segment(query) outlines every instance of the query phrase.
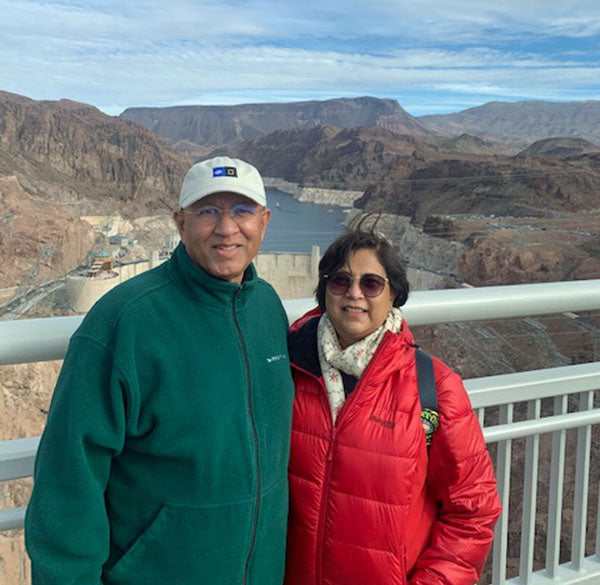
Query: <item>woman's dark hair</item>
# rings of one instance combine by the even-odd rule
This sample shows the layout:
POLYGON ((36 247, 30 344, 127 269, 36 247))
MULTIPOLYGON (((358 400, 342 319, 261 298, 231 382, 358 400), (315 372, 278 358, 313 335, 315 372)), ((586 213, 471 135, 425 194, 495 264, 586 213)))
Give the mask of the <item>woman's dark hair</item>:
POLYGON ((400 307, 406 302, 409 292, 409 286, 403 260, 390 241, 382 234, 374 230, 380 216, 376 216, 369 227, 365 227, 365 223, 373 219, 372 214, 367 214, 358 217, 351 221, 344 233, 340 236, 328 247, 319 263, 319 279, 315 294, 320 310, 325 311, 326 275, 332 274, 338 270, 346 263, 351 253, 357 250, 365 249, 374 250, 378 260, 385 270, 390 286, 394 294, 393 307, 400 307))

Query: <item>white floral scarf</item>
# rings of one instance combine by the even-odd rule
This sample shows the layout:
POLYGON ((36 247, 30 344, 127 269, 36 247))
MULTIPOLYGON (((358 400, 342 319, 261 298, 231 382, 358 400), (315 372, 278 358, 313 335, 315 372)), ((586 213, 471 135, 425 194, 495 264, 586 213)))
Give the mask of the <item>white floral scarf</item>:
POLYGON ((392 308, 382 326, 361 340, 343 349, 339 345, 337 334, 326 312, 322 315, 319 322, 317 332, 318 352, 319 360, 328 395, 334 423, 345 401, 344 387, 340 370, 359 379, 372 358, 386 331, 397 333, 401 330, 402 322, 402 315, 400 309, 392 308))

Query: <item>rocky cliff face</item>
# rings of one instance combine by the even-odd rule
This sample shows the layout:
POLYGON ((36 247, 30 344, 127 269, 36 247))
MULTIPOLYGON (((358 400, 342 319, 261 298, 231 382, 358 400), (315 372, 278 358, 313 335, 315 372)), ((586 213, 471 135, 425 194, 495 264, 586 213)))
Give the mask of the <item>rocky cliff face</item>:
POLYGON ((595 193, 600 186, 600 168, 593 164, 588 167, 592 172, 585 175, 575 166, 538 164, 534 167, 501 157, 453 157, 444 158, 438 157, 423 162, 409 174, 402 168, 393 168, 380 183, 371 185, 356 205, 362 208, 382 208, 388 212, 411 216, 421 223, 431 214, 462 214, 469 213, 522 216, 543 214, 548 210, 577 211, 583 209, 593 209, 597 206, 595 193))
POLYGON ((113 207, 119 205, 132 211, 169 205, 175 201, 181 180, 189 164, 187 157, 176 153, 162 140, 150 132, 128 121, 105 115, 92 106, 65 100, 54 102, 42 102, 0 91, 0 173, 16 175, 25 190, 43 197, 85 205, 87 200, 93 200, 91 207, 113 207))
POLYGON ((282 130, 220 151, 251 161, 267 175, 300 184, 302 189, 323 187, 349 194, 348 200, 360 209, 406 216, 417 226, 424 226, 441 241, 436 253, 444 247, 462 245, 461 260, 449 271, 472 285, 508 284, 599 277, 600 265, 593 243, 598 230, 591 227, 600 220, 592 220, 597 209, 600 189, 600 158, 593 145, 580 139, 554 139, 535 144, 515 157, 486 153, 486 142, 464 135, 455 139, 399 135, 377 128, 336 129, 329 126, 306 130, 282 130), (481 224, 462 233, 460 217, 475 215, 474 224, 481 224), (500 225, 495 218, 507 218, 500 225), (356 194, 362 190, 363 195, 357 199, 356 194))
POLYGON ((79 214, 72 206, 56 204, 34 197, 26 193, 14 176, 0 176, 0 259, 0 289, 19 285, 23 288, 56 278, 82 263, 87 253, 93 246, 95 237, 91 225, 79 218, 79 214))
POLYGON ((465 247, 458 261, 457 272, 462 280, 472 285, 477 286, 547 282, 583 279, 595 279, 600 277, 600 211, 590 211, 582 213, 558 213, 548 217, 530 217, 434 216, 429 217, 424 226, 424 232, 446 242, 463 243, 465 247))
POLYGON ((172 142, 189 141, 195 145, 210 146, 220 146, 253 139, 277 130, 296 129, 305 129, 323 125, 338 127, 379 127, 395 132, 409 134, 432 134, 430 130, 411 116, 394 100, 385 100, 369 97, 348 99, 338 99, 289 103, 249 104, 230 106, 183 106, 167 108, 129 108, 122 113, 121 117, 146 127, 172 142))
MULTIPOLYGON (((586 231, 590 235, 577 237, 575 231, 567 232, 563 229, 544 228, 545 232, 531 233, 515 228, 508 228, 499 233, 492 233, 473 237, 469 243, 470 247, 460 259, 459 272, 464 280, 476 286, 487 285, 520 284, 538 282, 550 282, 581 279, 594 279, 600 277, 600 258, 593 252, 587 250, 598 241, 598 236, 586 231)), ((600 216, 596 215, 593 221, 600 222, 600 216)))
POLYGON ((472 285, 510 284, 597 277, 600 273, 599 255, 594 247, 600 221, 596 218, 600 188, 600 158, 591 144, 580 139, 553 139, 532 145, 530 149, 514 157, 485 153, 486 143, 465 135, 455 139, 398 135, 381 129, 320 127, 308 130, 285 130, 236 145, 221 151, 249 160, 271 177, 277 177, 302 185, 301 192, 320 185, 349 195, 355 206, 367 211, 374 211, 409 217, 414 225, 424 226, 428 234, 436 236, 440 243, 435 254, 441 258, 440 250, 458 246, 462 249, 460 258, 448 271, 472 285), (464 215, 474 217, 471 227, 465 227, 464 215), (355 199, 361 189, 364 196, 355 199))
POLYGON ((352 128, 340 129, 327 126, 322 126, 307 130, 279 130, 269 135, 215 151, 225 153, 247 160, 258 167, 265 176, 280 178, 307 186, 347 190, 363 190, 373 184, 381 182, 393 170, 407 176, 414 170, 420 167, 425 157, 435 155, 437 149, 409 135, 400 135, 381 128, 352 128))

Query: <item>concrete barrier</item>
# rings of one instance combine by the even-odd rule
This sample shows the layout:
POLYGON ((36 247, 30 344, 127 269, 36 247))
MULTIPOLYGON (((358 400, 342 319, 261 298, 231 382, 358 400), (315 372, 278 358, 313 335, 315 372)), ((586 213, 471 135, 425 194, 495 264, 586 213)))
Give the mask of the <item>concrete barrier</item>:
POLYGON ((271 284, 282 299, 288 299, 313 297, 318 279, 318 265, 320 258, 320 250, 318 246, 313 246, 311 254, 295 253, 259 253, 254 262, 259 276, 271 284))

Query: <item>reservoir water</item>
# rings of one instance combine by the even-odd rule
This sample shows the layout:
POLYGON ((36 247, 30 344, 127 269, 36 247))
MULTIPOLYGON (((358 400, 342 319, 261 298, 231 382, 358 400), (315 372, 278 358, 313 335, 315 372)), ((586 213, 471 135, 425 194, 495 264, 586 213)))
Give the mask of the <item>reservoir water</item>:
POLYGON ((345 215, 341 207, 299 202, 289 194, 274 188, 267 187, 267 205, 271 210, 271 220, 261 247, 261 252, 297 252, 310 253, 312 245, 320 246, 322 255, 327 246, 341 233, 343 228, 341 223, 345 215))

